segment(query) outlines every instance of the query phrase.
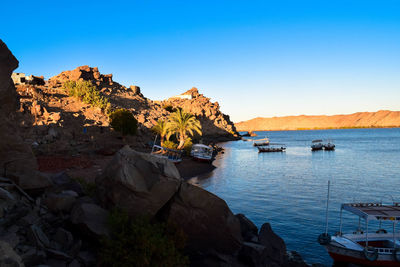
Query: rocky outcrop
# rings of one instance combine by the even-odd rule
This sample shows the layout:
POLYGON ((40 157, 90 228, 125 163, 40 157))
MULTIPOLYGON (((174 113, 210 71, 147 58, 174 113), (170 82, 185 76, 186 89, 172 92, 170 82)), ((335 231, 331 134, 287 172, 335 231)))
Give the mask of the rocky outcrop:
POLYGON ((179 107, 186 111, 195 115, 200 121, 202 126, 203 138, 215 141, 233 140, 238 136, 234 124, 230 120, 229 116, 222 113, 218 102, 211 102, 210 99, 199 93, 198 88, 193 88, 180 95, 170 98, 167 100, 163 101, 163 105, 166 106, 170 105, 175 108, 179 107))
POLYGON ((210 249, 225 254, 233 254, 239 250, 242 242, 239 220, 232 214, 226 202, 201 188, 188 184, 181 179, 175 166, 168 160, 151 155, 137 152, 126 146, 117 153, 110 164, 101 176, 96 179, 99 196, 105 206, 110 208, 115 207, 123 208, 133 217, 142 215, 161 218, 165 221, 174 223, 184 230, 188 237, 188 247, 190 251, 196 251, 204 253, 210 249))
POLYGON ((24 143, 19 135, 19 131, 15 120, 16 116, 16 108, 19 104, 14 85, 11 78, 12 71, 18 66, 18 62, 4 43, 0 39, 0 130, 0 175, 12 178, 21 188, 29 190, 42 189, 50 185, 49 179, 44 175, 37 171, 38 168, 36 160, 30 147, 24 143))
MULTIPOLYGON (((131 217, 143 216, 149 216, 153 219, 175 225, 186 234, 187 240, 185 252, 190 255, 191 266, 300 266, 288 256, 283 240, 274 234, 269 224, 264 224, 259 233, 256 226, 242 214, 234 215, 224 200, 205 190, 182 180, 177 172, 175 165, 156 156, 137 152, 126 146, 117 153, 108 167, 96 180, 98 195, 105 207, 110 208, 117 207, 125 209, 131 217)), ((305 264, 300 260, 300 264, 305 264)))
POLYGON ((360 112, 346 115, 320 116, 308 116, 306 115, 268 118, 257 118, 246 121, 235 123, 235 125, 238 131, 256 131, 279 130, 291 130, 314 129, 329 129, 352 128, 366 128, 370 127, 374 128, 387 127, 400 127, 400 111, 395 111, 381 110, 376 112, 360 112))
POLYGON ((181 186, 174 196, 159 214, 167 221, 175 224, 182 228, 188 237, 187 250, 194 252, 205 253, 214 250, 219 253, 229 255, 235 254, 240 248, 242 243, 242 239, 239 221, 233 214, 227 205, 226 202, 213 194, 201 188, 182 181, 181 186))
POLYGON ((101 176, 96 179, 96 183, 98 187, 99 196, 103 203, 108 207, 117 207, 122 208, 128 212, 131 216, 143 215, 154 216, 172 197, 178 189, 181 182, 180 176, 177 170, 173 164, 165 158, 161 158, 142 153, 137 152, 126 146, 117 152, 113 159, 101 176))
POLYGON ((90 81, 94 84, 101 87, 106 86, 113 85, 114 83, 112 79, 112 74, 101 74, 96 66, 93 68, 86 65, 84 66, 80 66, 73 70, 69 71, 65 71, 49 79, 49 83, 53 86, 61 86, 64 82, 69 81, 74 81, 85 80, 90 81))

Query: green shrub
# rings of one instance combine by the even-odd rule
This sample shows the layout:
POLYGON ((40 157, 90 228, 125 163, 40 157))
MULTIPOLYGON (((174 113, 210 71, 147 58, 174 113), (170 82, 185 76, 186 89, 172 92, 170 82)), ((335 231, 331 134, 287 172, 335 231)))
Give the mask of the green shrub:
POLYGON ((131 112, 129 110, 123 109, 119 109, 109 114, 110 122, 111 126, 117 131, 122 133, 123 136, 128 135, 132 135, 136 134, 138 123, 131 112))
POLYGON ((111 211, 109 219, 110 233, 110 238, 103 239, 101 243, 100 260, 100 266, 111 266, 115 267, 124 266, 138 266, 142 267, 149 266, 164 266, 168 267, 181 266, 188 266, 188 258, 181 253, 185 245, 185 237, 184 233, 174 226, 161 223, 151 223, 147 218, 138 218, 132 221, 126 213, 118 210, 111 211))
POLYGON ((172 141, 168 140, 165 140, 163 143, 163 147, 171 149, 177 149, 177 147, 178 145, 172 141))
POLYGON ((107 112, 109 112, 111 106, 107 99, 100 95, 100 93, 94 85, 89 81, 68 81, 64 83, 63 88, 68 94, 69 96, 73 96, 78 98, 85 103, 98 107, 107 112))

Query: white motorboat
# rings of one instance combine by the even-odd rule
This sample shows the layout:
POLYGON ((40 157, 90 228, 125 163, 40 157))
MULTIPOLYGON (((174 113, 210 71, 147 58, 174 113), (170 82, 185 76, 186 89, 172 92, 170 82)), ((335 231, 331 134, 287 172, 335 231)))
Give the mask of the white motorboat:
POLYGON ((267 137, 265 138, 255 140, 251 140, 253 141, 253 146, 268 146, 270 142, 268 138, 267 137))
POLYGON ((194 144, 192 147, 191 151, 191 155, 195 160, 208 162, 212 161, 213 153, 213 148, 209 146, 202 144, 194 144))
POLYGON ((322 150, 323 148, 323 143, 322 143, 323 141, 319 139, 315 140, 313 140, 311 146, 311 150, 313 151, 322 150))
POLYGON ((381 203, 349 203, 341 205, 340 216, 340 231, 331 237, 326 229, 325 233, 321 234, 318 238, 318 242, 325 247, 329 254, 336 263, 349 263, 367 266, 400 266, 400 233, 395 231, 396 224, 400 219, 400 203, 394 203, 391 205, 384 205, 381 203), (345 210, 359 216, 359 225, 357 231, 346 234, 342 233, 342 211, 345 210), (364 219, 365 223, 365 231, 361 230, 361 226, 360 219, 364 219), (390 231, 382 228, 382 223, 386 224, 391 228, 390 231), (378 227, 376 231, 371 231, 374 224, 378 227))

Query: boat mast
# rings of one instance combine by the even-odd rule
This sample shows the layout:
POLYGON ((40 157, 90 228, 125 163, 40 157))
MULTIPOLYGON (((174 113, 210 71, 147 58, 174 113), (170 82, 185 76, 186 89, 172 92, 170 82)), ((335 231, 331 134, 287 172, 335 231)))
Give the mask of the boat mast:
POLYGON ((158 134, 156 134, 153 144, 152 150, 151 153, 153 153, 155 144, 156 144, 156 139, 157 141, 158 134))

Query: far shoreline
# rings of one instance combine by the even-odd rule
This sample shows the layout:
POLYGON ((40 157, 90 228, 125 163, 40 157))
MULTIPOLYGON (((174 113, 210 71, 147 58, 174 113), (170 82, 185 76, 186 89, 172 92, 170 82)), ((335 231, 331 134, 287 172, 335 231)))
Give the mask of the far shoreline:
POLYGON ((400 126, 376 126, 378 127, 370 126, 355 126, 353 127, 338 127, 318 128, 319 127, 311 128, 307 128, 287 129, 274 129, 254 130, 238 130, 238 132, 248 132, 267 131, 303 131, 322 130, 333 130, 352 129, 387 129, 400 128, 400 126))

